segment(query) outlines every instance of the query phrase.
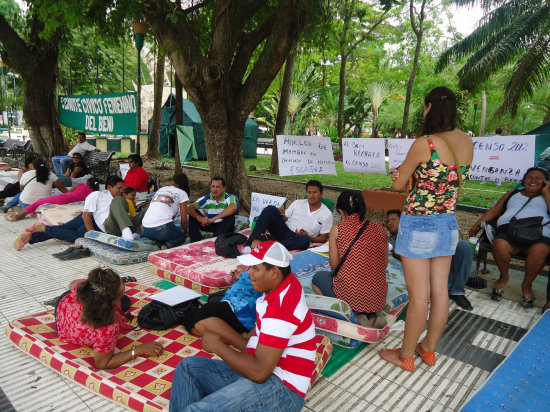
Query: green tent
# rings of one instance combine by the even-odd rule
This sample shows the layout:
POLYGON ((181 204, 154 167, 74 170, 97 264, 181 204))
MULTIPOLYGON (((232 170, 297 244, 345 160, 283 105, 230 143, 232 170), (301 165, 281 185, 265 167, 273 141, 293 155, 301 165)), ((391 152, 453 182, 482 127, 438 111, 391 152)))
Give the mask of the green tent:
MULTIPOLYGON (((168 98, 162 108, 161 115, 160 146, 160 152, 163 157, 173 157, 174 155, 176 132, 175 109, 176 99, 173 92, 168 98)), ((206 148, 201 119, 193 103, 189 100, 183 99, 182 103, 183 109, 183 126, 189 126, 193 129, 194 145, 198 159, 202 160, 206 160, 206 148)), ((243 153, 245 158, 257 158, 256 154, 258 133, 258 124, 253 120, 249 118, 245 125, 243 140, 243 153)), ((149 121, 149 132, 151 129, 151 118, 149 121)), ((192 157, 189 153, 185 158, 189 159, 192 157)))
POLYGON ((538 159, 542 152, 547 149, 550 145, 550 121, 549 121, 534 129, 524 134, 531 135, 536 135, 535 154, 535 164, 538 164, 538 159))

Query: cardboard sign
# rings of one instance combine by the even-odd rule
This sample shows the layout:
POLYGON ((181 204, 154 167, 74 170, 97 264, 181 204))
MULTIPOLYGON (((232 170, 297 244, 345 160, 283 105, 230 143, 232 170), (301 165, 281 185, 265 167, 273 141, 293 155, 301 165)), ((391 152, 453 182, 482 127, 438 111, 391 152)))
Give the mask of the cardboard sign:
POLYGON ((386 174, 385 159, 385 140, 378 138, 342 138, 343 152, 343 164, 345 172, 377 173, 386 174))
POLYGON ((308 136, 299 136, 277 135, 277 141, 279 172, 280 176, 285 176, 311 174, 330 174, 337 175, 336 171, 334 158, 332 150, 332 144, 330 138, 326 137, 308 136))
POLYGON ((126 179, 125 178, 127 174, 130 169, 130 167, 128 163, 123 163, 119 165, 119 167, 121 174, 122 179, 126 179))
POLYGON ((254 218, 260 214, 266 206, 272 205, 276 207, 281 207, 287 199, 284 197, 274 196, 260 193, 252 192, 251 197, 251 207, 249 220, 251 225, 254 218))
POLYGON ((393 138, 391 139, 387 139, 388 145, 389 168, 398 168, 404 161, 409 150, 415 139, 397 139, 393 138))
POLYGON ((473 137, 474 151, 473 163, 468 178, 471 180, 480 180, 500 182, 515 182, 520 181, 528 168, 534 166, 535 139, 535 135, 520 135, 518 136, 495 136, 473 137))

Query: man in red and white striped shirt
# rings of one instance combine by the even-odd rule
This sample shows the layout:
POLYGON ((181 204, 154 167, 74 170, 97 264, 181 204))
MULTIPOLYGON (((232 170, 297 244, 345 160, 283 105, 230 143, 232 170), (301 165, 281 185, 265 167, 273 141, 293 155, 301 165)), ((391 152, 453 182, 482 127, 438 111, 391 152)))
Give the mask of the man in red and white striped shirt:
POLYGON ((170 399, 170 411, 193 410, 209 411, 221 408, 225 411, 248 410, 277 410, 300 411, 305 403, 304 399, 314 370, 316 353, 315 332, 310 311, 307 306, 301 285, 290 270, 291 256, 284 246, 277 242, 270 241, 261 243, 250 254, 237 257, 241 263, 250 266, 248 270, 253 288, 265 294, 256 303, 257 323, 246 347, 234 349, 222 340, 218 334, 206 333, 203 337, 203 349, 218 354, 224 361, 195 357, 185 358, 176 369, 170 399))

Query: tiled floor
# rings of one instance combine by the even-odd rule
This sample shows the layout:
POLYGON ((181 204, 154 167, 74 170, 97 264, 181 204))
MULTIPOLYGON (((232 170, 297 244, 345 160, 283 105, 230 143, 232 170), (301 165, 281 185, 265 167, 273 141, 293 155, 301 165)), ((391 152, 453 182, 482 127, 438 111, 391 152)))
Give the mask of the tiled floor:
MULTIPOLYGON (((331 378, 320 378, 308 395, 305 411, 449 411, 458 410, 475 390, 483 384, 489 375, 488 371, 441 354, 436 367, 429 367, 416 360, 417 370, 410 374, 380 360, 376 352, 383 347, 399 347, 403 332, 392 332, 380 343, 367 346, 358 356, 331 378)), ((84 277, 90 269, 98 265, 109 265, 91 258, 64 262, 54 259, 51 254, 65 249, 66 245, 56 240, 26 247, 18 253, 12 247, 13 240, 32 220, 10 223, 0 216, 0 322, 3 327, 12 319, 44 310, 43 301, 63 292, 72 279, 84 277)), ((112 402, 90 392, 74 382, 67 380, 19 350, 0 333, 0 387, 17 411, 118 411, 123 409, 112 402)), ((467 294, 475 309, 472 313, 527 329, 539 318, 539 310, 523 308, 515 302, 504 300, 499 303, 491 301, 487 295, 469 290, 467 294)), ((480 331, 469 341, 454 340, 457 345, 474 345, 506 356, 514 347, 516 342, 493 333, 480 331)), ((159 279, 151 274, 149 262, 127 266, 111 266, 122 275, 133 275, 142 283, 151 284, 159 279)), ((0 185, 7 174, 0 171, 0 185)), ((451 311, 457 307, 452 303, 451 311)))

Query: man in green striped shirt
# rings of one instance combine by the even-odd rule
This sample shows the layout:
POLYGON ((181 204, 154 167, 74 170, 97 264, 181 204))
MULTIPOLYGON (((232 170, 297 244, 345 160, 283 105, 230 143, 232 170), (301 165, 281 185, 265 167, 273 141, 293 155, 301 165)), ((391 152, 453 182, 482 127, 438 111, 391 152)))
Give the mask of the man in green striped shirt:
POLYGON ((235 221, 235 216, 237 212, 237 198, 233 195, 225 192, 226 188, 224 179, 220 177, 213 177, 211 180, 211 192, 191 204, 188 209, 189 219, 189 231, 191 242, 202 240, 200 230, 212 232, 216 236, 234 231, 235 221))

